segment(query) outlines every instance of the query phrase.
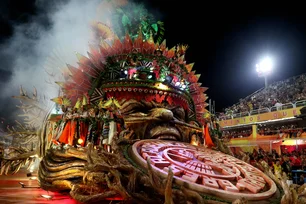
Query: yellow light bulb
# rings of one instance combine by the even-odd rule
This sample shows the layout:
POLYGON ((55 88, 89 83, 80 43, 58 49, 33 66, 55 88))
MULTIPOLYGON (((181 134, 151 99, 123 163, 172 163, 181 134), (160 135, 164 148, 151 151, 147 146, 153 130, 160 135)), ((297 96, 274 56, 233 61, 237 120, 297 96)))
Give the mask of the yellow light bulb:
POLYGON ((84 142, 83 139, 79 138, 78 140, 78 144, 82 144, 84 142))

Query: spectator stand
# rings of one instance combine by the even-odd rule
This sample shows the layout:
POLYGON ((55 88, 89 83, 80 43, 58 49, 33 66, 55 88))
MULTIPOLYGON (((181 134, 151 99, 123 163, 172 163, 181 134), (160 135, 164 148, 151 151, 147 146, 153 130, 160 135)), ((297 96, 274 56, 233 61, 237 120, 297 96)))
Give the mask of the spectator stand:
POLYGON ((252 115, 257 114, 256 111, 267 108, 271 111, 275 111, 272 109, 278 109, 278 107, 286 108, 286 106, 283 106, 285 104, 289 106, 288 108, 299 101, 304 101, 300 104, 297 104, 301 106, 306 105, 305 101, 306 99, 306 74, 301 75, 292 77, 288 79, 281 81, 275 82, 269 85, 266 89, 262 88, 248 96, 243 99, 240 99, 239 102, 230 107, 226 108, 222 116, 228 116, 239 113, 248 112, 252 112, 251 116, 252 115), (252 111, 255 110, 255 112, 252 111))
POLYGON ((241 100, 236 104, 226 109, 225 113, 218 113, 219 124, 222 129, 224 141, 232 150, 236 157, 240 157, 242 151, 250 156, 251 163, 255 161, 265 160, 273 170, 273 165, 278 159, 283 165, 285 156, 290 157, 289 180, 292 179, 293 183, 301 185, 306 182, 306 120, 300 117, 302 108, 306 106, 306 75, 302 74, 280 82, 276 82, 272 84, 266 89, 261 89, 241 100))
POLYGON ((232 150, 235 156, 239 156, 241 151, 247 153, 253 161, 263 159, 267 161, 271 166, 275 160, 274 153, 280 155, 280 162, 284 162, 283 156, 287 155, 290 157, 293 170, 290 170, 290 177, 294 183, 303 183, 306 169, 306 120, 303 120, 303 117, 298 117, 301 113, 301 109, 306 106, 306 75, 302 74, 283 81, 273 83, 266 89, 261 89, 248 96, 232 106, 227 108, 225 112, 216 114, 219 120, 219 124, 222 129, 222 134, 223 140, 232 150), (303 165, 297 165, 292 161, 298 161, 300 158, 303 165), (261 152, 259 157, 253 152, 261 152), (299 158, 296 160, 292 159, 295 157, 299 158))

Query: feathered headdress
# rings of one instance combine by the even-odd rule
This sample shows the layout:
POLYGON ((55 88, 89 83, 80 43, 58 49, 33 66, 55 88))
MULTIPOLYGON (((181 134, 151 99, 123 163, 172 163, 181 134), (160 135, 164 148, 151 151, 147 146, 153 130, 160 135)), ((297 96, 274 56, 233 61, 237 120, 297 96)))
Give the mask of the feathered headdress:
MULTIPOLYGON (((204 114, 207 110, 205 108, 208 104, 206 103, 207 97, 204 93, 207 89, 206 87, 201 87, 201 83, 197 83, 200 75, 195 73, 192 69, 194 64, 186 64, 183 54, 176 59, 176 49, 182 54, 187 50, 187 45, 179 45, 177 48, 167 49, 165 40, 162 44, 157 44, 151 41, 145 41, 140 33, 138 37, 134 40, 127 34, 122 42, 115 34, 112 44, 109 44, 104 41, 98 46, 90 45, 87 57, 77 53, 78 63, 78 67, 67 65, 70 74, 68 79, 63 82, 58 82, 61 86, 63 92, 72 102, 77 108, 81 102, 77 99, 88 94, 88 101, 94 105, 106 106, 99 104, 101 98, 113 98, 117 100, 125 99, 127 100, 131 99, 161 102, 165 100, 170 104, 182 106, 188 114, 190 119, 192 118, 196 119, 200 122, 204 122, 204 114), (122 78, 121 70, 126 70, 127 76, 122 78), (139 62, 134 65, 129 61, 134 58, 139 62), (162 51, 162 55, 156 55, 156 49, 162 51), (137 49, 137 53, 132 51, 137 49), (176 78, 175 84, 173 78, 176 78), (180 83, 184 80, 184 84, 180 83)), ((111 103, 116 103, 113 99, 111 103)))

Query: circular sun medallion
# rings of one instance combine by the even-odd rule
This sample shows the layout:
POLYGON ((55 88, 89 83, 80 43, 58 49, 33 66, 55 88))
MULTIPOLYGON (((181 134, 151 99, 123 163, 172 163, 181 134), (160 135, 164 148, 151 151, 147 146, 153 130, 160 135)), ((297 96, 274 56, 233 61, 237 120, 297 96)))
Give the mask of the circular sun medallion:
POLYGON ((147 168, 147 159, 149 159, 154 170, 157 174, 163 177, 167 177, 168 171, 170 167, 174 175, 174 182, 196 191, 217 196, 227 200, 234 200, 240 197, 244 197, 248 200, 262 200, 271 197, 276 191, 276 186, 274 182, 262 172, 253 166, 233 157, 220 152, 202 147, 198 147, 185 143, 171 141, 155 140, 142 140, 135 143, 132 148, 132 156, 138 164, 140 164, 143 168, 147 168))

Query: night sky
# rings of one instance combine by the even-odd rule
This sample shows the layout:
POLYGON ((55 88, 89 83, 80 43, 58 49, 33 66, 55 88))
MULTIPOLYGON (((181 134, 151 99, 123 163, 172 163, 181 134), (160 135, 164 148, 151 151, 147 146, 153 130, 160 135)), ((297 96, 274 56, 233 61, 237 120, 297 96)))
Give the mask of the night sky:
MULTIPOLYGON (((169 48, 179 43, 188 44, 189 48, 186 55, 187 63, 195 62, 194 68, 201 76, 200 81, 202 85, 208 87, 207 96, 216 102, 216 111, 220 111, 264 86, 264 79, 258 78, 255 69, 255 65, 262 57, 269 56, 273 59, 275 66, 269 81, 276 81, 285 79, 305 72, 306 57, 305 53, 306 43, 305 39, 306 29, 306 17, 302 5, 296 4, 292 6, 288 3, 264 3, 247 1, 247 4, 236 3, 226 4, 219 2, 214 4, 196 0, 183 1, 175 0, 139 0, 135 2, 143 2, 149 11, 155 14, 156 18, 164 22, 166 30, 165 36, 169 48)), ((47 0, 43 8, 37 8, 37 1, 25 0, 2 0, 0 6, 0 43, 5 44, 15 31, 15 27, 29 22, 39 15, 39 23, 46 29, 53 24, 48 19, 48 13, 53 4, 66 1, 47 0)), ((13 57, 11 53, 7 54, 0 49, 0 82, 1 88, 12 76, 11 68, 13 57)), ((2 98, 2 104, 8 104, 2 98)))
POLYGON ((210 4, 205 3, 204 6, 201 6, 202 1, 185 1, 185 3, 175 3, 175 1, 166 1, 173 3, 163 4, 161 0, 152 0, 148 5, 158 11, 162 14, 162 18, 166 25, 166 38, 170 45, 178 42, 187 43, 190 47, 186 55, 187 62, 196 62, 194 67, 197 72, 202 74, 200 80, 204 86, 209 87, 207 93, 210 98, 216 102, 216 110, 220 112, 224 108, 233 104, 264 86, 264 79, 257 76, 255 64, 262 58, 269 55, 273 60, 275 65, 274 70, 269 80, 271 82, 285 79, 306 72, 306 57, 305 53, 306 43, 305 39, 306 35, 306 17, 301 5, 296 4, 292 7, 288 2, 285 4, 279 3, 261 3, 258 1, 252 4, 251 1, 244 5, 240 3, 233 4, 233 3, 226 5, 222 3, 210 4))

